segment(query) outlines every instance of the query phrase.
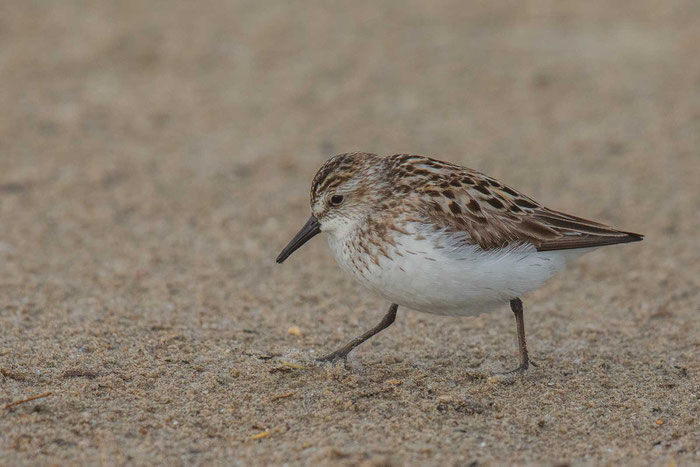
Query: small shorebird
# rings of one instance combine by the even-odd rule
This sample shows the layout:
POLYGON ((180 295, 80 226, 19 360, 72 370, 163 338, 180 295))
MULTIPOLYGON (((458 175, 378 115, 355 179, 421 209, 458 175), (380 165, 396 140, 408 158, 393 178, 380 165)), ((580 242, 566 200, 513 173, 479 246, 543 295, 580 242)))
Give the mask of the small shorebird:
POLYGON ((313 179, 310 198, 312 214, 308 221, 277 257, 277 263, 282 263, 297 249, 320 232, 326 232, 332 254, 342 269, 369 289, 393 303, 379 324, 343 347, 319 359, 325 361, 346 358, 353 349, 393 323, 399 305, 422 312, 456 316, 475 315, 509 302, 516 319, 521 365, 513 371, 525 371, 532 362, 528 360, 521 295, 538 287, 575 257, 602 246, 639 241, 642 236, 550 209, 494 179, 474 170, 423 156, 403 154, 387 157, 358 152, 334 156, 324 164, 313 179))

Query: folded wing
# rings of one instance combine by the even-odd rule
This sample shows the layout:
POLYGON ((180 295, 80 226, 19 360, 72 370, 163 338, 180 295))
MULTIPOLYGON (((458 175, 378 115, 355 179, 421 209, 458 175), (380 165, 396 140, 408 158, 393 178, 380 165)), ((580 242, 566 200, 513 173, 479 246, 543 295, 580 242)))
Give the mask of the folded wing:
POLYGON ((603 224, 546 208, 539 203, 494 179, 474 170, 424 157, 411 155, 395 156, 393 162, 397 175, 394 187, 398 193, 403 193, 414 201, 414 205, 431 224, 448 231, 458 231, 468 233, 470 241, 485 249, 500 248, 517 243, 531 243, 540 251, 547 251, 597 247, 643 240, 642 235, 613 228, 603 224))

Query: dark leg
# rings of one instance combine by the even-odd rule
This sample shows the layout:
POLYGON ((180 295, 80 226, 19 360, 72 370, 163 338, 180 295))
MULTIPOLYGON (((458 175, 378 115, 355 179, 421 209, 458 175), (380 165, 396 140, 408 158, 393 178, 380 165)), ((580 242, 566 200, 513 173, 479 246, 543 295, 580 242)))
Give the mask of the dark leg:
POLYGON ((361 335, 355 338, 341 348, 325 356, 316 360, 320 361, 331 361, 340 358, 347 359, 347 355, 355 348, 375 335, 389 326, 395 321, 398 305, 396 304, 392 304, 389 309, 389 310, 378 325, 361 335))
POLYGON ((523 372, 528 369, 529 365, 537 366, 535 363, 530 361, 528 357, 527 345, 526 341, 524 325, 522 301, 518 298, 517 298, 510 301, 511 308, 515 316, 516 320, 520 358, 520 366, 514 370, 507 373, 519 372, 523 372))

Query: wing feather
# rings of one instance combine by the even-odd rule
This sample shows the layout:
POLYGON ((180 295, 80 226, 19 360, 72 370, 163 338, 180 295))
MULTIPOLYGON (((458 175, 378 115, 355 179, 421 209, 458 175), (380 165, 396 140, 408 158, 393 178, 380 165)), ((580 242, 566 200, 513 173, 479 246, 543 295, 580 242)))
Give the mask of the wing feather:
POLYGON ((546 208, 539 203, 494 179, 474 170, 421 156, 409 155, 400 155, 391 157, 395 174, 394 185, 397 191, 408 197, 427 222, 440 229, 466 233, 468 240, 485 249, 499 248, 520 243, 531 243, 540 251, 546 251, 596 247, 643 240, 642 235, 617 229, 600 223, 546 208))

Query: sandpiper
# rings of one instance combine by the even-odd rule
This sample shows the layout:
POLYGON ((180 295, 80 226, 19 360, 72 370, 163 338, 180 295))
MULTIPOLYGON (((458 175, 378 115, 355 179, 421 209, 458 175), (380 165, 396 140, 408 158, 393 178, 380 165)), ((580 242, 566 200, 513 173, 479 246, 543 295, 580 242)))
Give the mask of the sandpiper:
POLYGON ((399 306, 429 313, 457 316, 469 316, 488 311, 501 304, 509 303, 516 319, 520 364, 513 372, 522 372, 535 362, 529 361, 524 328, 522 295, 539 287, 575 257, 602 246, 639 241, 643 236, 550 209, 504 184, 475 170, 423 156, 406 154, 383 157, 369 153, 356 152, 334 156, 324 164, 313 179, 310 197, 312 216, 277 257, 277 263, 282 263, 297 249, 320 232, 327 233, 331 252, 342 269, 370 290, 391 302, 390 309, 378 325, 320 360, 346 359, 353 349, 393 323, 399 306))

